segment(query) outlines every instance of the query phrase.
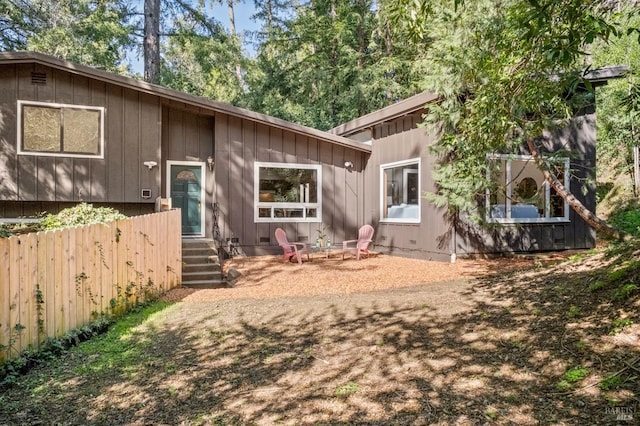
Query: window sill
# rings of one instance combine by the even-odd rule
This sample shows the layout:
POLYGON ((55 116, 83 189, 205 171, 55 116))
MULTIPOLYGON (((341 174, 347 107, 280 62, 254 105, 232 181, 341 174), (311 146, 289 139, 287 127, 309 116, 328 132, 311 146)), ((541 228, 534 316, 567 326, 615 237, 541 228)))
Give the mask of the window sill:
POLYGON ((495 223, 511 225, 526 224, 537 224, 541 225, 558 224, 567 224, 571 222, 569 219, 561 218, 537 219, 498 219, 490 218, 486 220, 489 223, 495 223))
POLYGON ((384 219, 380 219, 380 223, 397 224, 413 224, 418 225, 422 222, 418 219, 386 219, 382 218, 384 219))

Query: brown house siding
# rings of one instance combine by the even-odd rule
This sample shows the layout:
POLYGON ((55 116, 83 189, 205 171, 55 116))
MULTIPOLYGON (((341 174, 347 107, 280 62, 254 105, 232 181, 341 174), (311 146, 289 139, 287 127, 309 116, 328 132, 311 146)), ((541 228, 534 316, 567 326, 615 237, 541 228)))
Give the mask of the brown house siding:
MULTIPOLYGON (((59 203, 81 202, 133 204, 124 209, 137 212, 149 210, 135 204, 153 204, 155 196, 160 194, 160 169, 148 170, 142 163, 149 160, 160 161, 160 103, 158 98, 150 95, 36 64, 6 64, 0 67, 0 110, 4 137, 0 141, 0 198, 9 201, 45 201, 55 211, 59 203), (105 107, 104 128, 104 159, 36 156, 17 155, 17 100, 98 106, 105 107), (46 74, 46 84, 32 84, 31 72, 46 74), (141 198, 141 188, 152 188, 153 199, 147 200, 141 198)), ((13 206, 27 214, 33 214, 38 205, 25 205, 21 207, 13 206)))
POLYGON ((367 198, 365 208, 365 222, 372 223, 376 231, 374 237, 376 250, 383 252, 410 257, 438 260, 450 260, 449 230, 447 222, 442 218, 445 214, 444 210, 438 209, 423 198, 421 202, 420 223, 391 223, 378 221, 381 216, 380 207, 380 165, 420 157, 420 186, 422 194, 435 189, 431 172, 435 159, 428 151, 428 146, 432 143, 432 139, 428 134, 426 129, 417 126, 422 120, 420 111, 373 127, 373 151, 365 172, 367 198))
MULTIPOLYGON (((254 223, 254 165, 256 161, 307 164, 323 163, 323 190, 322 223, 328 227, 332 240, 336 242, 357 236, 357 228, 363 224, 362 213, 364 187, 362 177, 355 172, 363 169, 364 154, 347 148, 291 132, 223 114, 215 114, 215 194, 214 201, 219 207, 219 225, 222 236, 228 238, 237 237, 244 252, 250 255, 272 253, 279 251, 274 238, 275 228, 283 227, 291 240, 314 242, 319 223, 254 223), (353 172, 344 168, 345 161, 352 161, 355 167, 353 172)), ((213 224, 207 222, 208 234, 213 224)))
MULTIPOLYGON (((513 224, 501 226, 492 231, 488 231, 460 222, 457 229, 456 242, 456 250, 460 255, 484 253, 541 251, 576 249, 587 249, 595 247, 596 232, 570 208, 568 223, 513 224)), ((568 127, 551 135, 547 135, 544 145, 547 152, 569 151, 571 173, 570 190, 589 210, 594 211, 596 207, 595 168, 596 155, 595 110, 589 109, 579 114, 568 127)))

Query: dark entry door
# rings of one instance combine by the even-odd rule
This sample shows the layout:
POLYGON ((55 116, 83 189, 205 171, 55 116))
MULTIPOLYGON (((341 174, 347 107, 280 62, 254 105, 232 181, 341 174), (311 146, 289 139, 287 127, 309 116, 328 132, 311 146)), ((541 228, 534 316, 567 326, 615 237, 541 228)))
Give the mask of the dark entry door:
POLYGON ((201 214, 203 206, 202 193, 202 170, 200 165, 171 165, 171 195, 173 208, 181 208, 182 224, 182 235, 202 234, 202 216, 201 214))

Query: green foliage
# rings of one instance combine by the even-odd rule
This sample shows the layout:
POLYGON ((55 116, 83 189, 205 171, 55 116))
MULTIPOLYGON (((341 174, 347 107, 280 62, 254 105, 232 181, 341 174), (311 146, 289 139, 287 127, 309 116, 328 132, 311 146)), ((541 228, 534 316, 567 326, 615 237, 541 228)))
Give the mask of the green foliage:
POLYGON ((630 296, 638 290, 638 285, 631 283, 627 283, 617 287, 614 291, 612 295, 612 300, 619 302, 627 300, 630 296))
MULTIPOLYGON (((130 334, 133 327, 140 324, 153 314, 162 310, 170 304, 166 302, 156 302, 139 305, 119 317, 109 315, 98 315, 96 320, 82 327, 68 331, 61 338, 47 338, 37 350, 25 350, 18 356, 0 365, 0 387, 13 385, 18 377, 37 365, 55 359, 68 350, 83 343, 77 350, 84 353, 100 353, 104 355, 93 361, 90 366, 86 366, 94 371, 110 368, 126 359, 132 359, 126 356, 132 354, 126 350, 131 348, 130 342, 127 338, 130 334)), ((15 328, 15 333, 21 332, 23 328, 19 323, 15 328)), ((138 344, 139 350, 143 350, 143 344, 138 344)))
POLYGON ((572 318, 576 318, 581 316, 582 314, 581 309, 578 307, 573 305, 571 306, 570 307, 568 313, 567 312, 568 317, 572 318))
POLYGON ((0 45, 10 50, 25 49, 46 53, 61 58, 81 63, 114 72, 123 72, 127 70, 123 65, 125 47, 131 46, 131 29, 126 24, 129 12, 127 3, 119 0, 110 0, 97 2, 90 0, 79 0, 71 2, 53 2, 45 0, 34 0, 30 2, 3 2, 0 8, 1 15, 13 17, 13 25, 3 29, 0 45))
POLYGON ((10 228, 6 225, 4 224, 0 224, 0 238, 7 238, 13 235, 10 228))
POLYGON ((81 203, 73 207, 65 209, 54 215, 49 214, 44 217, 41 223, 42 229, 46 230, 57 229, 81 225, 101 223, 105 223, 126 218, 126 216, 120 213, 116 209, 105 207, 95 207, 91 204, 81 203))
POLYGON ((597 39, 608 40, 616 31, 605 9, 593 7, 593 3, 580 0, 570 0, 562 2, 531 2, 522 0, 459 2, 442 1, 436 2, 402 0, 396 4, 397 22, 406 22, 405 28, 414 40, 429 44, 423 56, 424 68, 429 70, 424 79, 426 89, 440 96, 441 102, 431 106, 425 118, 425 125, 439 136, 433 151, 440 158, 433 175, 438 187, 428 198, 438 206, 447 206, 453 212, 463 212, 481 222, 483 216, 479 206, 490 184, 481 177, 486 176, 486 154, 493 153, 518 154, 526 141, 541 139, 544 131, 565 125, 576 110, 593 101, 592 93, 578 91, 581 84, 590 85, 581 78, 586 45, 597 39))
POLYGON ((593 283, 589 285, 588 289, 592 292, 596 292, 602 289, 606 286, 606 282, 602 280, 598 280, 593 283))
POLYGON ((404 98, 419 91, 420 70, 414 66, 418 50, 416 46, 406 44, 389 23, 389 0, 374 3, 369 0, 346 0, 332 1, 322 0, 305 4, 291 10, 291 18, 282 20, 278 23, 267 21, 263 30, 266 37, 259 48, 255 66, 247 76, 248 95, 242 104, 250 109, 321 129, 328 129, 404 98))
POLYGON ((95 321, 85 326, 70 331, 60 338, 49 338, 43 342, 40 348, 36 350, 31 349, 21 352, 18 357, 10 359, 0 366, 0 386, 9 386, 14 383, 19 376, 40 363, 54 359, 71 347, 94 336, 104 332, 113 321, 106 317, 100 317, 95 321))
POLYGON ((618 389, 624 382, 624 381, 621 376, 616 374, 608 377, 601 381, 599 385, 600 388, 605 391, 618 389))
POLYGON ((610 216, 609 221, 613 226, 629 235, 640 237, 640 205, 635 201, 616 211, 610 216))
POLYGON ((335 396, 341 398, 345 398, 349 396, 358 392, 359 390, 359 385, 355 382, 351 381, 337 386, 335 390, 335 396))
POLYGON ((222 26, 214 21, 203 23, 204 15, 200 15, 191 10, 183 10, 175 19, 171 37, 167 41, 164 46, 164 57, 159 84, 174 88, 181 91, 216 100, 231 103, 237 103, 242 95, 244 89, 234 74, 236 64, 244 69, 248 68, 248 61, 243 57, 239 39, 230 36, 222 26))
POLYGON ((590 373, 589 369, 582 366, 577 366, 566 371, 563 375, 563 377, 556 385, 557 388, 562 391, 567 391, 572 389, 576 383, 582 381, 590 373))
POLYGON ((629 326, 633 324, 633 321, 629 318, 617 318, 612 321, 612 328, 609 334, 611 335, 615 335, 621 333, 624 328, 629 326))

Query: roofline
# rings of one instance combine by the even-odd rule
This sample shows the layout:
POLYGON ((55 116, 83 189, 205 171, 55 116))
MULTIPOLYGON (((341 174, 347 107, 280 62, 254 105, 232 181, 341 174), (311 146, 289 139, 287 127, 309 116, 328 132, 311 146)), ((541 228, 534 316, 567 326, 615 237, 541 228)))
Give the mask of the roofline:
MULTIPOLYGON (((434 102, 439 98, 436 94, 428 92, 423 92, 371 113, 330 129, 329 132, 339 135, 350 135, 363 130, 377 124, 395 119, 402 116, 424 109, 425 105, 434 102)), ((629 66, 623 65, 616 65, 590 70, 583 74, 583 78, 590 81, 594 85, 601 85, 606 84, 608 80, 624 77, 629 71, 629 66)))
POLYGON ((586 80, 588 80, 593 84, 606 84, 607 81, 612 79, 625 77, 630 70, 629 66, 625 65, 617 65, 615 66, 609 66, 591 70, 587 71, 583 76, 586 80))
POLYGON ((29 51, 16 51, 14 52, 0 52, 0 64, 12 64, 35 63, 73 73, 134 90, 168 99, 174 100, 205 109, 226 114, 260 123, 332 143, 367 153, 371 153, 371 147, 366 144, 346 138, 336 134, 319 130, 260 113, 255 112, 225 103, 190 94, 173 89, 83 65, 56 58, 42 53, 29 51))
POLYGON ((395 103, 391 105, 368 114, 333 128, 328 131, 337 135, 345 135, 352 134, 358 131, 363 130, 381 122, 392 120, 423 109, 426 104, 436 101, 438 97, 434 94, 429 92, 423 92, 395 103))

